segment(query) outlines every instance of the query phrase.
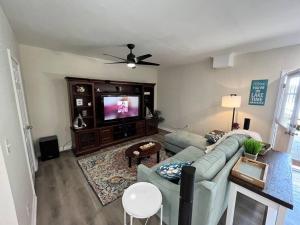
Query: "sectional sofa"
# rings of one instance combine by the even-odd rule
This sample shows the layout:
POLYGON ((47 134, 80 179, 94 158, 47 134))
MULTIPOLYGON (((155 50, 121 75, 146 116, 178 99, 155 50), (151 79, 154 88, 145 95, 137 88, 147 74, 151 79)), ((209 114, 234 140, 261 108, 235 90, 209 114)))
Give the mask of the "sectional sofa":
POLYGON ((178 225, 178 220, 179 198, 180 185, 174 183, 168 180, 163 178, 156 173, 156 169, 161 165, 170 162, 179 162, 194 161, 192 166, 196 167, 194 193, 193 210, 192 225, 217 225, 227 206, 227 198, 229 187, 228 177, 230 173, 231 169, 242 154, 243 150, 243 143, 247 137, 243 135, 232 135, 223 141, 212 151, 206 154, 203 148, 205 144, 202 139, 191 141, 191 138, 184 138, 177 133, 175 133, 172 138, 166 136, 167 148, 171 145, 176 148, 169 149, 178 153, 164 161, 153 167, 149 168, 141 164, 138 167, 138 181, 144 181, 149 182, 157 186, 162 193, 164 210, 163 217, 163 221, 168 225, 178 225), (180 140, 176 142, 170 141, 174 136, 178 136, 180 140), (186 143, 186 139, 190 139, 190 143, 186 143), (186 144, 191 145, 183 148, 186 144), (194 147, 192 144, 198 145, 194 147))

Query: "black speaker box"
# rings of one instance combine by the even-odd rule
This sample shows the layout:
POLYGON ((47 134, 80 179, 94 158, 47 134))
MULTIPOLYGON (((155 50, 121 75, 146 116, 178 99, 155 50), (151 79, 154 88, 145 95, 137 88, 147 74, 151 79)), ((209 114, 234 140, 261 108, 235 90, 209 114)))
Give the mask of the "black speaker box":
POLYGON ((248 130, 249 130, 250 126, 250 118, 245 118, 244 120, 244 124, 243 129, 248 130))
POLYGON ((41 138, 39 139, 39 143, 41 155, 41 160, 43 161, 59 157, 59 151, 58 140, 56 135, 52 136, 50 136, 41 138))
POLYGON ((183 166, 181 176, 180 193, 179 210, 178 225, 191 225, 192 221, 193 198, 194 194, 194 187, 195 167, 189 166, 183 166))

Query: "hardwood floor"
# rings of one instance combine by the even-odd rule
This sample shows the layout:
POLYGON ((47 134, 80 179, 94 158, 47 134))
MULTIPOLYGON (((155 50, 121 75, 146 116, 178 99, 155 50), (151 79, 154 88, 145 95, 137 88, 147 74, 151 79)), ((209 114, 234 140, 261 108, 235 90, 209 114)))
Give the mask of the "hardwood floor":
POLYGON ((293 185, 294 209, 292 210, 288 210, 286 221, 285 225, 299 225, 300 223, 300 170, 294 170, 293 173, 293 185))
MULTIPOLYGON (((118 225, 123 224, 123 211, 121 202, 121 198, 103 207, 95 194, 87 182, 77 163, 78 158, 74 157, 71 151, 64 151, 59 158, 39 163, 39 170, 36 176, 36 189, 38 200, 37 225, 118 225)), ((238 195, 234 224, 243 225, 258 225, 263 224, 265 207, 262 205, 242 195, 238 195)), ((149 225, 159 224, 159 219, 153 216, 148 222, 149 225)), ((134 220, 134 225, 139 225, 144 224, 145 220, 134 220)), ((163 133, 154 136, 155 139, 163 140, 163 133)), ((225 216, 224 214, 219 223, 221 225, 225 224, 225 216)), ((292 225, 297 223, 286 223, 292 225)))

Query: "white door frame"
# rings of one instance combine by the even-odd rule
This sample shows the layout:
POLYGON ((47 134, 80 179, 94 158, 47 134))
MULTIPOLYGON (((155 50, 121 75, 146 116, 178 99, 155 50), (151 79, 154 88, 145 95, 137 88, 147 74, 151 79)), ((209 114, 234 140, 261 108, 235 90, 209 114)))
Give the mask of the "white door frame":
POLYGON ((277 130, 278 126, 277 122, 277 118, 279 114, 280 113, 283 94, 283 90, 284 81, 283 77, 286 76, 287 73, 285 71, 281 71, 280 76, 280 81, 278 89, 279 90, 277 96, 276 100, 276 104, 273 119, 271 131, 271 134, 269 142, 270 143, 272 147, 274 147, 276 139, 277 130))
MULTIPOLYGON (((281 71, 280 78, 280 82, 278 90, 279 90, 277 95, 275 111, 273 119, 272 126, 271 134, 269 144, 270 142, 273 148, 276 141, 276 138, 278 126, 280 124, 278 120, 279 114, 280 114, 282 105, 285 81, 284 77, 286 77, 291 76, 295 74, 300 73, 300 68, 297 69, 289 71, 281 71)), ((292 116, 291 121, 295 121, 297 118, 300 106, 300 84, 298 87, 298 93, 295 100, 295 109, 292 116)), ((290 135, 288 146, 288 151, 290 154, 292 144, 293 142, 293 137, 294 136, 290 135)), ((292 133, 294 128, 290 127, 289 127, 287 131, 288 134, 288 132, 292 133)))
MULTIPOLYGON (((7 51, 12 80, 14 92, 16 103, 18 115, 19 119, 20 127, 22 129, 26 126, 23 122, 21 114, 21 110, 20 103, 18 97, 17 90, 15 82, 15 77, 13 69, 12 60, 14 60, 18 66, 19 73, 21 73, 19 61, 14 57, 12 55, 10 49, 7 49, 7 51)), ((25 135, 23 130, 21 130, 22 136, 24 148, 25 146, 27 163, 28 164, 31 176, 31 178, 33 178, 34 175, 33 173, 32 175, 31 167, 28 154, 31 154, 33 160, 33 165, 35 172, 38 170, 38 164, 37 159, 35 155, 32 140, 31 136, 30 139, 31 150, 29 151, 27 148, 25 135)), ((26 107, 25 110, 25 115, 26 117, 28 116, 26 107)), ((22 79, 21 81, 20 79, 21 85, 22 90, 23 88, 22 79)), ((33 188, 34 186, 34 184, 33 179, 32 180, 33 188)), ((23 92, 24 94, 24 89, 23 92)))
MULTIPOLYGON (((31 137, 30 136, 31 146, 32 144, 31 152, 28 151, 26 141, 25 134, 23 130, 23 122, 21 114, 21 109, 18 97, 17 90, 15 82, 15 75, 14 73, 12 61, 15 61, 18 66, 18 71, 21 77, 21 74, 20 65, 18 61, 15 57, 12 56, 10 49, 7 49, 8 60, 11 74, 14 93, 16 102, 17 110, 17 114, 18 114, 21 133, 25 152, 26 161, 30 179, 31 186, 33 194, 33 201, 32 210, 31 221, 32 225, 36 225, 37 207, 37 198, 35 190, 34 181, 34 172, 32 172, 32 171, 28 154, 32 154, 33 164, 35 171, 37 171, 38 167, 38 163, 34 153, 34 150, 31 137)), ((25 112, 26 116, 28 116, 26 106, 25 108, 25 112)), ((21 88, 23 89, 23 84, 21 79, 21 88)), ((24 94, 24 90, 23 90, 23 94, 24 94)))

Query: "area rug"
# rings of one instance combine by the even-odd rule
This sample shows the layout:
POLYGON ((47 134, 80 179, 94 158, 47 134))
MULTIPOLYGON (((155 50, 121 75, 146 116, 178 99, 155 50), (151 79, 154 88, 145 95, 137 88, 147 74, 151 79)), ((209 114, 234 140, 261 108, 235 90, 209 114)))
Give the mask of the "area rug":
MULTIPOLYGON (((142 139, 120 146, 114 147, 110 147, 110 149, 103 149, 101 153, 97 153, 78 160, 78 163, 82 170, 86 178, 90 185, 97 195, 102 204, 106 205, 111 202, 122 196, 124 190, 132 184, 136 182, 137 178, 137 166, 135 160, 132 161, 132 166, 130 169, 128 166, 128 160, 125 156, 125 152, 128 147, 139 142, 146 141, 157 141, 151 138, 146 139, 142 139)), ((151 167, 157 164, 156 157, 156 153, 149 158, 143 159, 141 163, 148 167, 151 167)), ((160 157, 161 161, 166 159, 169 157, 163 147, 160 152, 160 157)))

